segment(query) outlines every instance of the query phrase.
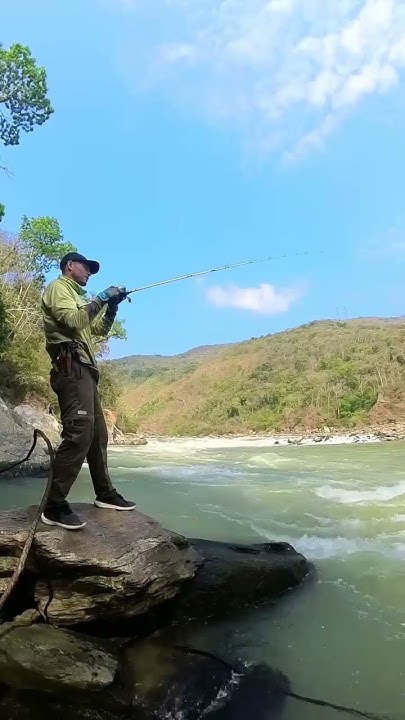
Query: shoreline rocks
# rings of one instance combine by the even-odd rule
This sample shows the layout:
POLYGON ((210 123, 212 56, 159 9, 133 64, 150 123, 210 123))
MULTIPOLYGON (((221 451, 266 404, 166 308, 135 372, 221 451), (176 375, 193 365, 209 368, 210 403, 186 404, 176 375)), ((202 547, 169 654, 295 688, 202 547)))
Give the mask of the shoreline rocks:
POLYGON ((303 446, 361 444, 378 443, 393 441, 405 441, 405 425, 404 428, 384 428, 367 431, 350 432, 332 431, 328 434, 314 433, 301 434, 287 433, 239 433, 219 435, 189 436, 169 436, 147 435, 147 443, 150 449, 156 449, 177 444, 192 448, 205 446, 213 449, 217 448, 250 446, 265 447, 303 446))
POLYGON ((26 425, 31 427, 32 429, 37 428, 43 431, 49 438, 53 446, 55 447, 59 445, 61 440, 61 433, 62 427, 56 418, 56 417, 42 410, 33 407, 27 404, 20 404, 14 408, 14 413, 16 413, 26 425))
MULTIPOLYGON (((27 454, 33 440, 33 432, 35 428, 42 430, 48 437, 56 450, 61 441, 61 424, 55 416, 44 410, 26 403, 18 405, 13 408, 6 404, 0 396, 0 470, 22 459, 27 454)), ((43 475, 48 469, 48 455, 46 445, 40 439, 37 446, 29 461, 9 471, 4 472, 4 477, 43 475)), ((104 410, 108 432, 108 441, 110 446, 133 446, 146 445, 147 441, 144 437, 133 433, 125 435, 115 426, 116 414, 108 410, 104 410)))
MULTIPOLYGON (((23 458, 27 455, 33 440, 33 428, 29 425, 0 398, 0 471, 23 458)), ((35 449, 29 461, 3 473, 3 477, 7 477, 26 475, 36 475, 45 473, 49 465, 49 461, 47 451, 45 445, 40 441, 35 449)))
POLYGON ((143 436, 139 436, 133 433, 124 434, 117 426, 117 414, 113 411, 106 408, 103 411, 106 422, 108 434, 108 441, 109 445, 129 446, 146 445, 147 441, 143 436))

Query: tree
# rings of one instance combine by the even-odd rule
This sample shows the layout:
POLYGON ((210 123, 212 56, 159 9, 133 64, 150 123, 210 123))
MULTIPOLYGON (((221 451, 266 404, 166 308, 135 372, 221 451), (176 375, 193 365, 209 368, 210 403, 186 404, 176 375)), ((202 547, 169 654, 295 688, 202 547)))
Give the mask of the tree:
POLYGON ((31 269, 40 281, 44 282, 46 274, 54 267, 58 266, 60 260, 66 253, 77 250, 70 242, 64 240, 63 234, 60 228, 59 223, 55 218, 45 216, 36 218, 29 218, 23 215, 19 236, 25 250, 30 259, 31 269))
POLYGON ((5 208, 4 204, 0 203, 0 222, 1 222, 4 216, 5 212, 5 208))
POLYGON ((51 115, 54 111, 47 96, 48 89, 45 68, 37 66, 29 48, 20 44, 12 44, 8 50, 0 46, 0 107, 0 139, 4 145, 18 145, 21 131, 31 132, 35 126, 43 124, 51 115))
MULTIPOLYGON (((109 348, 109 341, 113 339, 126 340, 127 338, 127 334, 125 329, 123 320, 118 319, 114 321, 109 333, 106 338, 100 338, 95 341, 96 351, 96 355, 99 360, 104 359, 108 356, 109 348)), ((91 299, 91 295, 89 299, 91 299)))

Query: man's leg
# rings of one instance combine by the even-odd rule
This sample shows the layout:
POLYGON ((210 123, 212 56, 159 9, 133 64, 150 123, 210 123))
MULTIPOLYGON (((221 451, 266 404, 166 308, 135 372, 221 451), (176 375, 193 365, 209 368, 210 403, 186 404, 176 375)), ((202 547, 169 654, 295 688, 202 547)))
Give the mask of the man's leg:
POLYGON ((56 452, 53 471, 53 481, 42 519, 45 524, 57 525, 70 529, 79 529, 85 525, 71 511, 66 501, 69 492, 83 464, 92 440, 94 428, 94 393, 95 383, 88 369, 72 358, 71 377, 65 376, 62 370, 52 373, 51 384, 58 397, 61 412, 62 432, 62 442, 56 452))
POLYGON ((107 453, 108 435, 106 424, 97 388, 94 395, 94 432, 92 442, 87 456, 87 460, 96 496, 95 505, 100 508, 122 510, 131 510, 136 507, 135 503, 127 501, 113 488, 108 469, 107 453))

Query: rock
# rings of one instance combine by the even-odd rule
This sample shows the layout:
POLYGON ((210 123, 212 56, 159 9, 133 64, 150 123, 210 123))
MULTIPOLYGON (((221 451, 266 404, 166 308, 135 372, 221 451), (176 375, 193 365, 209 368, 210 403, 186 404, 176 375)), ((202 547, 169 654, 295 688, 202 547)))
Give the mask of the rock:
POLYGON ((0 641, 0 681, 10 687, 15 688, 47 692, 86 691, 99 691, 111 685, 114 681, 118 665, 117 657, 79 635, 58 629, 45 624, 36 624, 22 625, 18 623, 6 623, 1 626, 0 641))
MULTIPOLYGON (((137 511, 119 512, 101 510, 93 506, 83 504, 72 507, 88 524, 82 531, 73 533, 39 523, 29 558, 28 572, 31 578, 36 599, 42 612, 46 611, 49 621, 64 627, 91 621, 125 620, 147 612, 151 608, 175 596, 185 581, 192 578, 202 561, 195 550, 191 548, 183 537, 165 530, 154 520, 137 511)), ((25 510, 0 513, 0 556, 12 558, 19 557, 28 531, 36 511, 36 506, 25 510)))
POLYGON ((125 434, 117 427, 117 414, 113 411, 109 409, 104 409, 104 415, 106 422, 108 433, 108 440, 109 444, 124 446, 146 445, 147 443, 146 439, 133 433, 125 434))
MULTIPOLYGON (((227 662, 209 653, 190 648, 170 647, 153 640, 146 640, 124 650, 113 686, 109 685, 96 693, 83 693, 83 687, 71 687, 75 691, 66 696, 67 678, 77 680, 68 658, 59 666, 59 658, 56 664, 62 674, 67 667, 68 677, 48 688, 52 694, 40 696, 36 693, 24 693, 18 705, 12 697, 0 704, 0 710, 4 717, 25 718, 40 720, 49 712, 62 720, 90 719, 95 720, 113 720, 124 717, 130 717, 139 720, 156 720, 160 718, 181 718, 185 720, 199 720, 205 716, 215 720, 265 720, 277 717, 283 708, 291 684, 283 674, 264 665, 235 668, 227 662), (24 715, 25 707, 32 709, 33 715, 24 715), (18 706, 22 711, 18 716, 18 706)), ((40 688, 44 687, 44 677, 55 678, 46 657, 41 653, 38 657, 37 669, 40 676, 40 688)), ((62 633, 61 648, 68 642, 80 644, 80 639, 73 634, 69 642, 67 633, 62 633)), ((86 647, 82 662, 87 676, 87 664, 93 652, 86 647)))
MULTIPOLYGON (((305 578, 314 572, 313 566, 288 543, 272 543, 249 545, 236 545, 203 540, 186 540, 181 536, 163 529, 158 523, 139 512, 122 513, 99 510, 93 506, 79 505, 75 509, 87 522, 86 528, 76 534, 39 524, 24 576, 26 596, 34 595, 41 612, 46 614, 50 622, 65 627, 100 621, 105 627, 109 623, 121 624, 142 616, 139 622, 143 629, 148 621, 153 626, 161 626, 162 621, 225 617, 234 612, 272 600, 291 589, 299 586, 305 578)), ((1 565, 0 590, 4 590, 20 554, 36 508, 27 510, 0 513, 0 549, 1 565)))
POLYGON ((62 426, 54 416, 42 410, 30 406, 26 404, 22 404, 15 407, 14 411, 22 420, 33 428, 37 428, 43 431, 47 435, 54 446, 58 445, 61 439, 60 435, 62 426))
POLYGON ((109 444, 125 445, 125 439, 123 433, 118 429, 116 425, 117 419, 117 414, 113 411, 109 409, 104 409, 103 411, 107 427, 108 435, 108 440, 109 444))
MULTIPOLYGON (((0 471, 12 464, 22 459, 27 455, 33 440, 33 434, 32 427, 26 424, 19 415, 9 408, 4 401, 0 397, 0 471)), ((4 475, 15 476, 19 475, 42 474, 48 468, 48 459, 46 450, 42 440, 39 440, 37 445, 29 461, 17 467, 5 472, 4 475)))
POLYGON ((215 720, 247 720, 267 720, 283 707, 285 700, 284 691, 289 691, 290 685, 288 679, 280 673, 264 666, 241 667, 235 668, 227 662, 207 652, 176 646, 167 646, 150 638, 125 650, 122 662, 122 682, 132 706, 144 720, 159 718, 181 718, 185 720, 198 720, 207 716, 215 720))
POLYGON ((187 583, 182 592, 172 603, 174 618, 216 619, 225 617, 244 608, 256 606, 266 601, 273 600, 284 593, 300 585, 304 579, 314 575, 315 568, 288 543, 269 543, 248 545, 230 544, 205 540, 189 539, 190 545, 206 560, 192 580, 187 583))
POLYGON ((132 433, 128 433, 124 436, 125 440, 125 444, 127 445, 134 446, 141 446, 146 445, 148 444, 146 438, 137 435, 132 433))

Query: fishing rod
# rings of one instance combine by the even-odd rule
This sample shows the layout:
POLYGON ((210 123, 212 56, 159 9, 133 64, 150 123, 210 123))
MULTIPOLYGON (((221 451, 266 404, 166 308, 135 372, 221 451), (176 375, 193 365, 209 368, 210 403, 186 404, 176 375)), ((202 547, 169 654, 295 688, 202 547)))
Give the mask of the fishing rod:
POLYGON ((324 254, 325 251, 312 252, 308 251, 298 253, 279 255, 281 256, 271 256, 264 258, 254 259, 226 265, 206 270, 190 273, 180 276, 142 286, 128 291, 124 286, 119 286, 119 288, 125 296, 130 301, 129 295, 134 293, 180 281, 208 274, 248 265, 267 262, 280 259, 284 259, 290 257, 306 256, 316 254, 324 254))

